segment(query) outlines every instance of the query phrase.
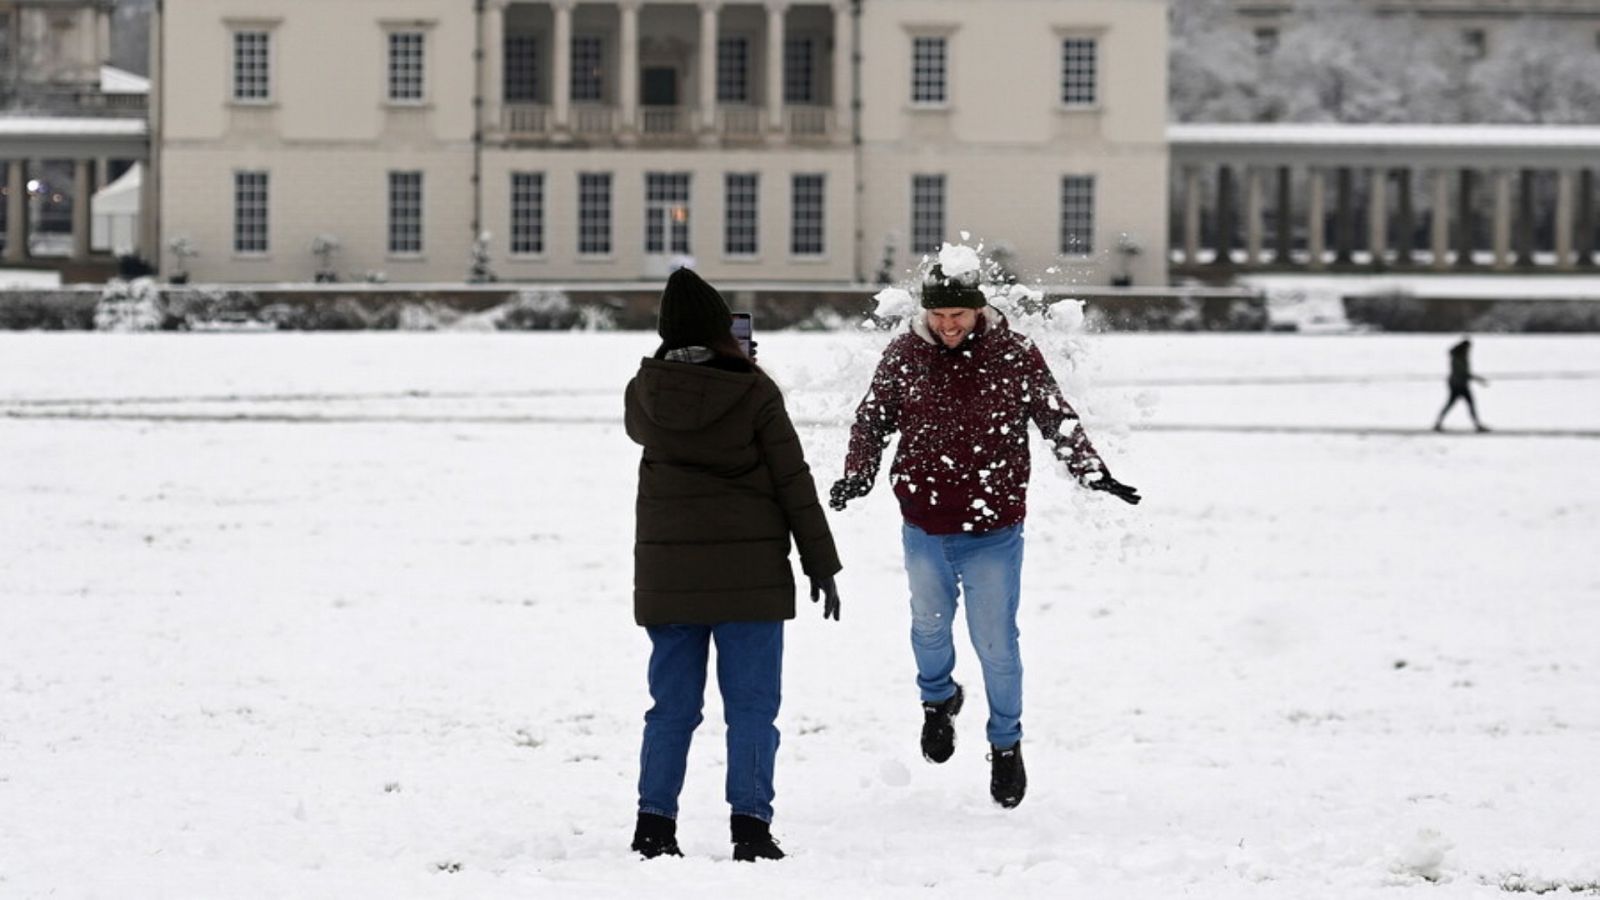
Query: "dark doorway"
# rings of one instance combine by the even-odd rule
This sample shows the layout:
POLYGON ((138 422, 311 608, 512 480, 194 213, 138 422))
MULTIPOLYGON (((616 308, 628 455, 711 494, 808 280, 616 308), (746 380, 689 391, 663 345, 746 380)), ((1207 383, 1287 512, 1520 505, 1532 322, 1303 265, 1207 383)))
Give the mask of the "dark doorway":
POLYGON ((677 70, 669 67, 648 67, 641 70, 641 104, 645 106, 678 106, 678 83, 677 70))

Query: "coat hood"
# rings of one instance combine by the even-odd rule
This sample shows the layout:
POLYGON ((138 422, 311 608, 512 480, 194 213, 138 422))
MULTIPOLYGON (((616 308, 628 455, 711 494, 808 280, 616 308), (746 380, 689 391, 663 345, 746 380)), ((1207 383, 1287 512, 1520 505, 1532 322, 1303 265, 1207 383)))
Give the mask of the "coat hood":
POLYGON ((702 429, 721 419, 756 385, 758 377, 755 373, 736 373, 694 364, 645 358, 631 386, 643 414, 654 424, 669 431, 688 431, 702 429))
MULTIPOLYGON (((978 337, 984 333, 1009 330, 1009 325, 1004 315, 997 309, 992 306, 984 306, 979 311, 979 320, 984 326, 975 333, 978 337)), ((927 322, 927 317, 923 311, 919 311, 910 317, 910 331, 925 342, 940 347, 944 345, 932 331, 927 322)))

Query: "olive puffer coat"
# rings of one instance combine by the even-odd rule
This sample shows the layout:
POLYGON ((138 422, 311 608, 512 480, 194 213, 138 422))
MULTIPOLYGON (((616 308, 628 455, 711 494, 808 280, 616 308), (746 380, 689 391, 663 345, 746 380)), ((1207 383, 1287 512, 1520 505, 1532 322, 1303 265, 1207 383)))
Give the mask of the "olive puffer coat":
POLYGON ((795 584, 789 560, 791 534, 808 577, 828 577, 842 568, 802 448, 776 384, 762 371, 734 372, 703 365, 646 358, 625 392, 626 433, 642 447, 636 514, 634 617, 640 625, 711 624, 733 621, 771 621, 795 617, 795 584))

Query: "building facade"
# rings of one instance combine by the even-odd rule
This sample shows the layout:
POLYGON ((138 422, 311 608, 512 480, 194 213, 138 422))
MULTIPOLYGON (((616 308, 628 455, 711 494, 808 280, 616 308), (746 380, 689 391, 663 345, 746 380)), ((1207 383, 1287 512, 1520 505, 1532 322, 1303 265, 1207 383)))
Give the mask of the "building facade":
POLYGON ((1165 280, 1166 161, 1165 0, 827 0, 823 2, 583 2, 579 0, 166 0, 158 26, 156 133, 163 249, 182 238, 198 253, 185 264, 198 281, 305 281, 326 267, 339 277, 414 282, 458 281, 467 274, 479 238, 502 281, 628 281, 659 278, 684 258, 717 281, 843 283, 893 276, 959 233, 1009 249, 1013 266, 1024 274, 1069 264, 1084 281, 1104 283, 1121 267, 1117 244, 1142 244, 1132 277, 1147 284, 1165 280))

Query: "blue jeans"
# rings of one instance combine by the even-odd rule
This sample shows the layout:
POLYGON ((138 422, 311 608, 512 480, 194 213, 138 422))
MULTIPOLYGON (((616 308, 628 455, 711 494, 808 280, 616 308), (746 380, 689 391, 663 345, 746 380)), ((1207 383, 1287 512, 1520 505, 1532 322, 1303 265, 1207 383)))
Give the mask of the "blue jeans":
POLYGON ((653 645, 648 671, 649 690, 654 703, 646 714, 640 760, 639 811, 675 818, 684 781, 691 738, 701 721, 709 647, 714 638, 717 650, 717 680, 722 695, 727 727, 726 798, 734 813, 771 822, 775 758, 780 734, 774 723, 780 706, 783 645, 783 621, 689 625, 651 626, 646 628, 653 645))
POLYGON ((944 701, 954 694, 955 651, 952 636, 958 593, 965 595, 968 633, 981 664, 989 711, 986 730, 990 744, 1007 748, 1021 739, 1022 673, 1017 616, 1020 601, 1023 525, 986 532, 931 535, 906 522, 903 526, 904 559, 910 585, 912 620, 911 641, 918 672, 917 681, 923 701, 944 701))

